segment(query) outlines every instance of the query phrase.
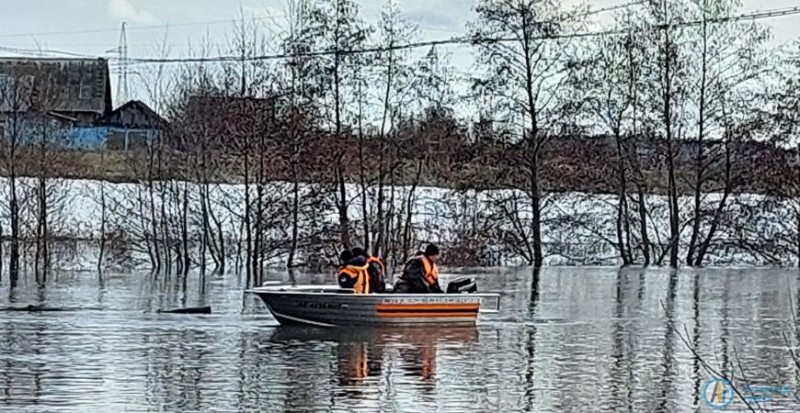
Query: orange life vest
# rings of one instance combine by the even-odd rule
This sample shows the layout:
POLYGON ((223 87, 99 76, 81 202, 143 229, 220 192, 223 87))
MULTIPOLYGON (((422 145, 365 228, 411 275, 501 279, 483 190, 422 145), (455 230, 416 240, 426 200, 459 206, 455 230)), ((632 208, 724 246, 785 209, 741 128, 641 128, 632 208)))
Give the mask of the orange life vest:
POLYGON ((352 265, 347 265, 340 270, 340 274, 343 273, 355 281, 353 289, 356 294, 367 294, 370 292, 369 283, 369 276, 366 265, 361 267, 352 265))
POLYGON ((380 259, 379 258, 370 256, 371 257, 367 258, 367 264, 376 263, 379 265, 381 272, 382 275, 385 275, 385 269, 384 265, 380 259))
POLYGON ((424 273, 424 279, 430 288, 435 285, 438 281, 438 269, 434 262, 433 264, 427 257, 421 254, 418 258, 420 259, 423 265, 424 273))

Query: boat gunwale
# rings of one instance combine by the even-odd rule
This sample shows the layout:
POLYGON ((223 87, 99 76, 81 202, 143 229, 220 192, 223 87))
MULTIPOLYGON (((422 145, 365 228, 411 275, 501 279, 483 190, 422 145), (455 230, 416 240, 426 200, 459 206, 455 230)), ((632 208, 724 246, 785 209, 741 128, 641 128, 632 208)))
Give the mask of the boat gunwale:
POLYGON ((337 286, 325 285, 316 286, 312 285, 293 286, 287 285, 274 285, 268 286, 255 287, 244 291, 247 293, 259 294, 263 293, 270 294, 318 295, 323 295, 340 296, 390 298, 390 297, 413 298, 442 298, 446 297, 450 298, 458 296, 462 297, 491 298, 500 298, 502 294, 493 292, 449 294, 445 293, 380 293, 358 294, 352 293, 352 289, 345 289, 337 286))

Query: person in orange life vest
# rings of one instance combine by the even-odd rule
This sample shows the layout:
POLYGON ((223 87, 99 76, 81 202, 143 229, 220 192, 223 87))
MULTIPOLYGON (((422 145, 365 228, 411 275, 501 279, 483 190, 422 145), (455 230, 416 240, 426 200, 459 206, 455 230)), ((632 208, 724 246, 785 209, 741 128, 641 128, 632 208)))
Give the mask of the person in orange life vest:
POLYGON ((367 262, 365 257, 354 257, 351 250, 344 250, 340 255, 340 265, 337 278, 341 288, 352 288, 356 294, 365 294, 370 292, 369 277, 367 270, 367 262))
POLYGON ((424 253, 412 258, 407 262, 399 279, 395 286, 395 292, 402 293, 443 293, 438 281, 438 269, 435 263, 439 255, 439 248, 433 244, 429 244, 425 249, 424 253))
POLYGON ((353 255, 357 257, 361 256, 365 258, 368 266, 368 272, 370 283, 370 290, 374 293, 385 293, 385 269, 384 265, 380 259, 372 256, 363 249, 364 248, 356 247, 352 249, 353 255))

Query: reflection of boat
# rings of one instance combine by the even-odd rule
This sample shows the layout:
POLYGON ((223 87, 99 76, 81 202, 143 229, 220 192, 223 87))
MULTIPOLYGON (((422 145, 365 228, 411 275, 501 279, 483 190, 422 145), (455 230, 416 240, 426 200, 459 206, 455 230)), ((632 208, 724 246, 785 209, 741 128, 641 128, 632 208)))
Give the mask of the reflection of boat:
POLYGON ((275 329, 269 339, 271 342, 290 344, 294 342, 330 342, 339 343, 360 342, 385 345, 396 344, 402 345, 409 344, 413 345, 429 340, 445 343, 463 344, 474 343, 478 338, 478 330, 474 326, 468 327, 451 327, 441 328, 429 326, 408 327, 388 326, 343 328, 334 330, 301 326, 283 326, 275 329))
POLYGON ((270 284, 249 291, 259 296, 280 324, 300 324, 324 327, 332 327, 346 325, 445 325, 449 326, 464 325, 474 325, 477 320, 479 312, 497 312, 499 305, 499 295, 492 293, 432 294, 353 294, 351 290, 341 289, 336 286, 294 286, 270 284), (484 308, 483 301, 495 300, 493 308, 484 308))
POLYGON ((436 374, 437 347, 444 345, 448 347, 466 345, 476 342, 478 338, 478 330, 474 327, 453 327, 449 328, 427 327, 401 327, 391 326, 342 328, 333 330, 322 328, 311 328, 299 326, 287 326, 277 328, 270 338, 271 342, 290 344, 313 342, 335 343, 337 346, 335 352, 339 368, 339 382, 343 385, 353 385, 382 375, 386 354, 395 354, 399 363, 392 363, 410 376, 421 378, 426 381, 433 379, 436 374))

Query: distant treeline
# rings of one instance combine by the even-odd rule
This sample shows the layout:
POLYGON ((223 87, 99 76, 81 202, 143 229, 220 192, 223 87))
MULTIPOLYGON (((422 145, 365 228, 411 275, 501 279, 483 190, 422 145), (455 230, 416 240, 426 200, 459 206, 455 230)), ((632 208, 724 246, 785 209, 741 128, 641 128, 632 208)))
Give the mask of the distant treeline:
MULTIPOLYGON (((264 32, 254 20, 236 22, 225 59, 190 59, 174 67, 157 60, 141 68, 140 77, 154 107, 170 121, 170 129, 139 151, 84 154, 58 151, 46 144, 47 127, 40 127, 41 143, 22 149, 15 138, 21 128, 8 126, 0 166, 9 179, 7 214, 12 242, 33 227, 42 269, 48 266, 49 215, 62 200, 55 177, 107 177, 136 183, 124 205, 111 206, 102 190, 98 195, 103 217, 101 247, 107 238, 106 217, 113 212, 130 222, 117 228, 136 228, 135 244, 154 270, 187 271, 211 263, 216 271, 225 271, 231 247, 237 250, 250 283, 260 281, 265 263, 284 248, 287 268, 307 264, 304 258, 359 244, 378 255, 406 258, 422 240, 417 201, 420 186, 445 186, 469 194, 450 205, 455 221, 465 257, 512 254, 521 262, 539 266, 558 252, 551 245, 587 244, 623 265, 680 264, 699 266, 728 251, 746 251, 772 263, 800 255, 800 172, 796 150, 800 108, 800 72, 796 58, 767 47, 770 34, 759 20, 771 14, 745 15, 738 0, 665 0, 636 2, 605 12, 613 15, 613 30, 584 34, 597 12, 582 6, 572 9, 557 1, 480 0, 460 45, 475 52, 474 67, 456 69, 443 49, 433 46, 417 56, 410 47, 420 35, 394 2, 388 2, 377 22, 365 22, 353 0, 289 0, 283 33, 264 32), (36 176, 33 223, 21 221, 18 176, 36 176), (215 193, 220 183, 239 183, 244 189, 239 198, 215 193), (222 228, 232 224, 241 238, 232 247, 222 228), (234 198, 243 210, 231 208, 234 198)), ((47 98, 36 109, 46 115, 47 98)))

